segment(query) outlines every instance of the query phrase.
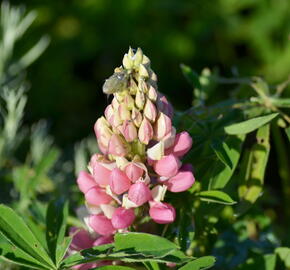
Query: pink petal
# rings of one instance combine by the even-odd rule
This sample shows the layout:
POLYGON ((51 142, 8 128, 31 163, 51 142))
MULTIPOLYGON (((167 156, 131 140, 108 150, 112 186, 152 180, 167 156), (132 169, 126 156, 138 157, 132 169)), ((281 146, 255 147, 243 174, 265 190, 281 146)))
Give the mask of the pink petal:
POLYGON ((69 234, 74 236, 73 237, 70 247, 71 249, 79 251, 80 250, 90 248, 93 246, 94 241, 91 237, 88 231, 85 230, 80 228, 72 227, 70 230, 69 234))
POLYGON ((92 229, 96 232, 101 235, 105 235, 107 236, 112 234, 115 232, 115 228, 113 227, 110 219, 101 214, 97 215, 91 215, 89 219, 89 224, 92 229))
POLYGON ((129 227, 133 222, 135 218, 134 210, 132 208, 128 209, 122 208, 124 207, 118 207, 120 208, 116 209, 112 217, 112 223, 114 228, 117 229, 123 229, 129 227))
POLYGON ((102 162, 95 161, 90 163, 91 166, 93 171, 93 175, 95 179, 96 182, 101 186, 105 186, 109 184, 109 181, 111 172, 112 171, 107 168, 106 168, 102 162))
POLYGON ((175 210, 171 205, 167 203, 163 203, 159 202, 160 203, 154 202, 151 206, 149 212, 150 217, 157 223, 162 224, 172 223, 175 219, 176 215, 175 210))
POLYGON ((125 168, 125 172, 126 174, 132 182, 134 182, 138 180, 140 178, 141 178, 144 172, 144 170, 135 164, 133 163, 135 162, 132 162, 128 164, 125 168))
POLYGON ((166 150, 166 154, 172 153, 173 154, 178 157, 182 157, 184 155, 189 151, 192 146, 192 139, 189 134, 189 133, 184 131, 176 135, 175 140, 173 147, 170 148, 166 150))
POLYGON ((97 246, 111 243, 115 240, 113 238, 110 234, 110 236, 101 236, 96 240, 94 241, 93 246, 97 246))
POLYGON ((140 141, 144 144, 148 144, 149 142, 153 137, 153 129, 149 121, 145 116, 141 123, 141 127, 140 125, 138 132, 138 137, 140 141))
POLYGON ((84 171, 81 171, 77 179, 77 183, 80 190, 84 193, 85 193, 91 188, 95 186, 97 186, 97 184, 93 177, 93 176, 88 173, 84 171))
POLYGON ((119 135, 115 134, 113 134, 110 139, 108 149, 108 153, 113 155, 120 156, 122 157, 126 155, 128 151, 127 150, 125 142, 123 141, 119 135))
POLYGON ((124 121, 122 128, 122 133, 127 142, 131 142, 135 140, 137 137, 137 130, 134 124, 133 123, 133 122, 128 121, 124 121))
POLYGON ((174 192, 180 192, 184 191, 188 189, 192 186, 195 181, 195 179, 192 172, 192 166, 189 164, 184 164, 180 169, 178 173, 167 181, 164 182, 164 183, 168 188, 169 191, 174 192))
POLYGON ((161 112, 160 112, 158 117, 155 123, 154 128, 154 138, 158 139, 156 140, 161 140, 171 133, 172 127, 172 123, 170 118, 165 114, 161 112))
POLYGON ((107 204, 111 202, 112 200, 112 198, 108 195, 104 189, 96 186, 97 187, 93 187, 85 193, 85 198, 88 203, 92 205, 97 205, 97 206, 101 204, 107 204))
POLYGON ((181 164, 178 158, 176 157, 172 154, 165 156, 160 160, 155 162, 153 167, 154 167, 155 172, 161 176, 170 177, 171 177, 177 174, 179 167, 180 169, 181 164))
POLYGON ((110 185, 111 189, 115 194, 119 195, 125 192, 129 189, 131 185, 131 181, 130 180, 124 172, 117 168, 115 168, 114 170, 113 168, 110 178, 110 185))
POLYGON ((137 182, 130 187, 128 194, 128 198, 138 206, 140 206, 148 201, 152 198, 150 189, 148 187, 144 182, 137 182))

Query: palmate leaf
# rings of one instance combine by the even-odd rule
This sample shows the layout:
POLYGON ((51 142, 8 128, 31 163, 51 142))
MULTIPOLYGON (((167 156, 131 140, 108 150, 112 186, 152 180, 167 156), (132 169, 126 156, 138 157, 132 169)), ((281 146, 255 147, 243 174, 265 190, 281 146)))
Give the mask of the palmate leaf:
POLYGON ((70 242, 69 238, 65 240, 66 221, 68 214, 68 202, 64 202, 60 200, 58 201, 52 201, 49 205, 47 210, 46 221, 47 228, 46 233, 46 239, 49 251, 56 265, 58 265, 64 256, 70 242))
POLYGON ((47 266, 46 266, 42 264, 37 260, 17 247, 13 245, 6 240, 5 239, 1 239, 1 234, 0 236, 0 256, 3 260, 20 265, 33 269, 48 269, 47 266))
MULTIPOLYGON (((54 264, 47 253, 44 248, 34 235, 29 228, 21 218, 10 208, 4 205, 0 205, 0 231, 3 236, 10 242, 12 246, 13 251, 15 246, 17 252, 14 255, 17 257, 21 253, 25 253, 34 258, 33 262, 34 264, 36 259, 41 266, 45 269, 56 269, 54 264), (18 252, 20 249, 20 253, 18 252)), ((19 261, 15 260, 15 264, 19 261)), ((6 254, 8 253, 4 253, 3 256, 6 254)), ((11 257, 7 259, 11 259, 11 257)))
POLYGON ((254 118, 238 123, 230 125, 225 127, 225 132, 228 134, 233 135, 242 134, 246 134, 251 132, 259 128, 273 120, 274 118, 278 116, 279 113, 273 113, 271 114, 254 118))
POLYGON ((123 234, 116 234, 114 244, 110 244, 94 247, 90 249, 83 250, 70 256, 64 260, 62 266, 65 267, 71 267, 78 264, 91 262, 99 260, 120 260, 124 262, 154 262, 167 263, 172 262, 178 264, 182 264, 194 259, 191 257, 187 257, 184 253, 180 251, 178 246, 164 238, 154 235, 143 233, 125 233, 123 234))
POLYGON ((135 233, 134 232, 130 233, 116 234, 115 239, 115 251, 127 250, 129 253, 131 249, 135 253, 140 253, 146 255, 146 254, 155 255, 155 257, 160 257, 165 256, 168 252, 180 249, 177 245, 162 237, 150 234, 142 233, 135 233))

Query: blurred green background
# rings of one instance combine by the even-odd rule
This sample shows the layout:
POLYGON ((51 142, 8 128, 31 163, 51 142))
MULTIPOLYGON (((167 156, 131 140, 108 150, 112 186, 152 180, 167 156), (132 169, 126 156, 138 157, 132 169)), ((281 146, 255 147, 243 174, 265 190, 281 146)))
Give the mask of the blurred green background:
MULTIPOLYGON (((69 1, 36 0, 18 1, 11 1, 13 5, 24 4, 28 10, 35 9, 39 15, 25 39, 21 42, 20 53, 35 43, 38 38, 46 32, 51 38, 51 44, 38 61, 28 68, 28 81, 32 83, 28 96, 26 123, 33 123, 44 117, 50 121, 52 133, 57 143, 66 146, 92 133, 93 123, 105 108, 107 101, 101 90, 104 80, 112 74, 114 67, 121 65, 122 55, 131 47, 141 47, 152 61, 152 66, 159 78, 159 90, 165 93, 177 109, 185 109, 191 105, 192 90, 184 79, 180 70, 180 63, 185 63, 199 72, 204 67, 218 67, 222 76, 244 76, 261 75, 272 84, 286 79, 290 72, 290 0, 284 0, 190 0, 125 0, 121 1, 105 0, 79 0, 69 1)), ((227 96, 227 88, 222 88, 216 97, 217 101, 227 96)))

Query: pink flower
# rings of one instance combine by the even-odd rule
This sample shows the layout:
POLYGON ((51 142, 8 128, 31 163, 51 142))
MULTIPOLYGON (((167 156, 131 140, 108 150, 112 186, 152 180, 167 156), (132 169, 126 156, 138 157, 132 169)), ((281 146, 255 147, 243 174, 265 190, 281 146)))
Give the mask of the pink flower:
POLYGON ((165 137, 171 132, 172 126, 171 119, 165 114, 164 113, 160 112, 156 122, 155 121, 154 130, 154 138, 157 140, 161 140, 165 137))
POLYGON ((134 202, 137 206, 141 206, 152 198, 150 189, 148 187, 144 182, 137 182, 131 186, 128 193, 128 197, 130 201, 134 202))
POLYGON ((93 246, 97 246, 107 244, 112 243, 114 240, 112 236, 112 235, 108 236, 101 236, 94 241, 93 246))
POLYGON ((88 173, 84 171, 81 171, 77 179, 77 183, 80 190, 84 193, 85 193, 91 188, 98 185, 96 183, 94 178, 88 173))
POLYGON ((145 116, 141 123, 141 126, 139 127, 138 136, 139 140, 144 144, 148 144, 149 142, 153 137, 153 129, 149 121, 145 116))
POLYGON ((180 192, 184 191, 188 189, 192 186, 195 181, 195 179, 192 172, 192 166, 189 164, 184 164, 180 169, 178 173, 167 181, 164 182, 164 183, 168 188, 169 191, 174 192, 180 192))
POLYGON ((108 154, 110 154, 122 157, 126 155, 128 151, 127 150, 125 142, 124 142, 118 134, 113 134, 109 142, 108 149, 108 154))
POLYGON ((135 218, 134 210, 132 208, 128 209, 122 208, 124 207, 118 207, 120 208, 116 209, 112 217, 112 221, 111 219, 114 228, 117 229, 123 229, 129 227, 133 222, 135 218))
POLYGON ((110 185, 111 189, 115 194, 119 195, 125 192, 129 189, 131 185, 131 181, 123 171, 117 168, 115 168, 114 170, 113 168, 110 178, 110 185))
POLYGON ((125 168, 125 172, 126 174, 132 182, 134 182, 138 180, 140 178, 141 178, 144 172, 144 170, 139 166, 138 166, 133 162, 129 163, 125 168))
POLYGON ((107 236, 113 234, 115 231, 115 229, 112 224, 110 219, 101 214, 97 215, 91 215, 89 219, 89 226, 96 232, 101 235, 103 235, 107 236))
POLYGON ((109 126, 109 124, 105 118, 103 116, 96 121, 94 128, 100 150, 105 154, 108 152, 106 152, 109 144, 109 142, 113 133, 109 126))
POLYGON ((95 186, 88 190, 85 194, 85 198, 88 203, 92 205, 97 205, 97 206, 101 204, 107 204, 111 202, 112 200, 112 198, 107 194, 105 190, 99 187, 95 186))
POLYGON ((104 160, 104 158, 101 162, 101 158, 98 156, 100 155, 94 155, 91 160, 90 163, 90 165, 92 169, 94 178, 97 183, 101 186, 105 186, 109 184, 109 182, 111 171, 115 166, 115 164, 111 162, 104 160))
POLYGON ((177 157, 176 158, 173 154, 169 154, 171 155, 165 156, 160 160, 156 161, 154 164, 154 168, 155 172, 161 176, 167 177, 171 177, 177 174, 179 167, 180 169, 181 163, 177 157))
POLYGON ((124 120, 129 120, 131 116, 130 113, 130 112, 127 107, 124 103, 121 103, 118 108, 118 113, 121 119, 121 120, 126 121, 124 120))
POLYGON ((192 145, 192 139, 188 133, 184 131, 176 135, 174 143, 174 145, 170 148, 166 150, 166 154, 172 153, 173 154, 178 157, 181 157, 185 155, 190 149, 192 145))
POLYGON ((149 119, 152 122, 154 122, 156 118, 157 114, 157 111, 155 106, 151 100, 149 99, 147 99, 144 109, 144 114, 148 120, 149 119))
POLYGON ((175 219, 176 215, 175 210, 171 205, 167 203, 155 202, 151 202, 149 213, 150 217, 157 223, 162 224, 172 223, 175 219))
POLYGON ((123 135, 127 142, 131 142, 135 140, 137 137, 137 130, 134 124, 132 123, 134 122, 128 121, 124 121, 122 128, 122 131, 123 135))
POLYGON ((71 249, 79 251, 80 250, 90 248, 93 246, 94 240, 90 235, 89 232, 83 229, 75 227, 71 227, 69 233, 69 235, 73 236, 72 241, 70 247, 71 249))

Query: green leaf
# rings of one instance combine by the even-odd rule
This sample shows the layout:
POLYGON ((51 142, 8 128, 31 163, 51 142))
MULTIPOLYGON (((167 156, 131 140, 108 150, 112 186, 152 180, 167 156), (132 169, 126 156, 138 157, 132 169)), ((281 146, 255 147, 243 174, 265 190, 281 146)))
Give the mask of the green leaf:
POLYGON ((215 257, 211 256, 204 256, 206 257, 202 257, 195 260, 191 261, 182 267, 178 269, 180 270, 198 270, 207 269, 211 267, 215 264, 215 257))
POLYGON ((64 202, 59 200, 60 201, 52 201, 49 205, 47 211, 46 219, 46 223, 47 227, 46 234, 47 245, 52 258, 54 262, 55 262, 57 266, 65 254, 67 248, 67 244, 68 240, 66 240, 64 244, 64 239, 66 227, 66 221, 68 214, 68 201, 64 202))
POLYGON ((231 178, 237 166, 240 156, 243 143, 245 139, 245 135, 241 135, 237 136, 229 136, 225 139, 225 143, 229 146, 228 156, 230 159, 232 164, 232 168, 229 167, 224 165, 223 163, 219 162, 215 164, 205 173, 205 177, 209 177, 209 189, 223 189, 229 181, 231 178))
POLYGON ((166 255, 170 252, 180 248, 175 244, 166 239, 159 236, 145 233, 137 233, 131 232, 133 233, 124 233, 116 234, 114 238, 115 240, 115 250, 118 251, 122 250, 133 251, 134 253, 138 253, 154 255, 156 257, 161 257, 166 255))
POLYGON ((290 143, 290 126, 287 128, 285 128, 285 131, 289 141, 290 143))
POLYGON ((62 261, 68 250, 72 240, 72 237, 65 237, 62 243, 57 246, 56 255, 56 256, 58 259, 57 264, 58 262, 58 266, 60 265, 62 261))
POLYGON ((159 264, 157 262, 153 261, 149 261, 147 262, 143 262, 143 263, 148 270, 160 270, 159 264))
POLYGON ((245 151, 244 155, 244 159, 242 162, 242 169, 238 179, 240 179, 240 185, 238 189, 241 200, 238 205, 236 210, 238 214, 242 214, 249 209, 254 202, 258 199, 261 194, 264 181, 264 177, 269 155, 270 149, 270 144, 269 140, 270 136, 270 126, 266 125, 258 129, 256 137, 257 141, 251 148, 250 151, 245 151))
POLYGON ((290 248, 286 247, 280 247, 275 249, 275 253, 278 254, 278 255, 283 262, 284 262, 286 268, 290 268, 290 248))
POLYGON ((142 233, 126 233, 122 234, 116 234, 114 244, 110 244, 94 247, 90 249, 83 250, 70 256, 63 261, 62 267, 71 267, 80 264, 100 260, 120 260, 124 262, 158 262, 162 263, 173 262, 178 264, 187 262, 194 258, 186 256, 183 252, 180 251, 178 246, 164 238, 154 235, 142 233))
POLYGON ((275 269, 276 261, 276 255, 274 254, 269 254, 261 256, 257 256, 253 258, 248 259, 246 262, 238 267, 238 270, 258 270, 256 269, 263 270, 273 270, 275 269))
POLYGON ((50 269, 46 267, 48 266, 42 264, 37 260, 17 247, 8 242, 7 240, 1 239, 1 234, 0 236, 0 257, 6 261, 20 265, 34 269, 50 269))
POLYGON ((39 261, 39 264, 43 265, 50 269, 56 269, 53 263, 46 252, 44 248, 21 218, 10 208, 4 205, 0 205, 0 231, 7 240, 13 245, 17 248, 28 254, 34 258, 39 261))
POLYGON ((279 113, 274 113, 267 115, 254 118, 238 123, 227 126, 224 128, 226 133, 233 135, 240 134, 246 134, 251 132, 259 128, 273 120, 274 118, 278 116, 279 113))
POLYGON ((215 139, 211 144, 211 146, 219 160, 222 162, 231 169, 233 168, 233 165, 230 157, 231 153, 229 148, 225 141, 222 141, 218 139, 215 139))
POLYGON ((198 195, 202 201, 218 203, 228 205, 232 205, 236 203, 229 195, 221 191, 215 190, 211 190, 207 191, 203 191, 198 194, 198 195))
POLYGON ((114 246, 113 244, 105 244, 107 245, 96 246, 92 248, 83 250, 72 255, 63 260, 61 264, 63 268, 69 268, 76 265, 84 263, 86 263, 99 260, 104 260, 113 259, 109 257, 109 256, 114 246))
POLYGON ((272 105, 273 105, 280 108, 290 108, 290 98, 281 98, 269 97, 269 99, 272 105))

